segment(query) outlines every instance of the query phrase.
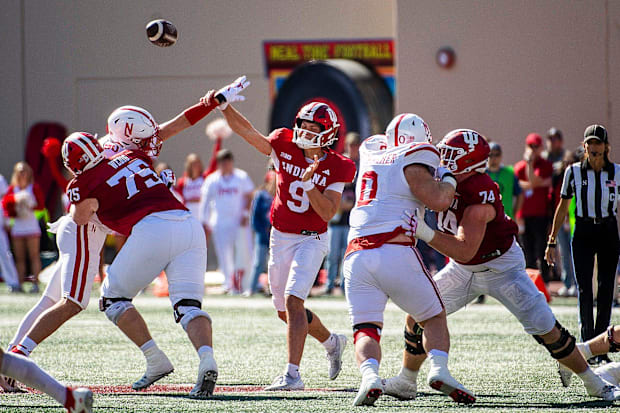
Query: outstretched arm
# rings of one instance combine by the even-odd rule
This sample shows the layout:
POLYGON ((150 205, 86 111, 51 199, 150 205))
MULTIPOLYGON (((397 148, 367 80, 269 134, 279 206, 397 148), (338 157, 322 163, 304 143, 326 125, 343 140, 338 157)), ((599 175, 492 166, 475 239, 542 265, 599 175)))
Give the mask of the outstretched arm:
MULTIPOLYGON (((271 144, 266 136, 265 136, 255 129, 248 119, 247 119, 231 105, 228 105, 222 112, 227 122, 232 130, 253 146, 260 152, 266 155, 270 155, 272 150, 271 144)), ((211 92, 211 99, 213 99, 214 92, 211 92)))
POLYGON ((162 141, 165 141, 170 138, 195 124, 206 116, 217 107, 217 103, 215 100, 211 105, 207 105, 201 102, 185 110, 172 119, 159 125, 159 136, 162 141))

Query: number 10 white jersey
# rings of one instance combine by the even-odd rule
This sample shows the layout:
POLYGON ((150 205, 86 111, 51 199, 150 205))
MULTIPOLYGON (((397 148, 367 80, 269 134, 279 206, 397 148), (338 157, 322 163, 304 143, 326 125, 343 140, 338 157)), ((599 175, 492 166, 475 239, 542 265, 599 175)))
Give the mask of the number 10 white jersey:
POLYGON ((402 224, 401 215, 405 209, 423 208, 424 206, 411 192, 404 174, 404 167, 413 164, 425 165, 431 168, 431 174, 439 165, 439 152, 432 144, 419 143, 387 149, 386 139, 385 135, 376 135, 365 140, 360 148, 360 164, 356 189, 356 204, 350 215, 350 222, 349 241, 358 237, 392 232, 402 224))

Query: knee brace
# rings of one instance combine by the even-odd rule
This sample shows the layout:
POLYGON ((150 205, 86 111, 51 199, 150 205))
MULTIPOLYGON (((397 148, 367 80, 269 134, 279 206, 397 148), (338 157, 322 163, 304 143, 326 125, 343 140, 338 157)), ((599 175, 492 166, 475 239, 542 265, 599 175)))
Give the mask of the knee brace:
POLYGON ((616 352, 620 351, 620 342, 615 341, 613 337, 614 327, 614 325, 610 325, 607 330, 607 334, 609 345, 609 352, 616 352))
POLYGON ((313 318, 313 314, 310 310, 306 309, 305 308, 307 319, 308 324, 310 324, 312 322, 313 318))
POLYGON ((413 355, 421 355, 426 353, 424 348, 422 339, 423 329, 417 322, 414 326, 413 333, 408 332, 406 326, 404 331, 405 345, 405 350, 413 355))
POLYGON ((353 326, 354 335, 354 344, 359 339, 364 336, 370 337, 380 343, 381 333, 381 328, 377 325, 373 323, 361 323, 353 326))
POLYGON ((551 343, 545 343, 540 335, 533 335, 534 339, 540 344, 544 346, 549 352, 552 358, 557 359, 561 359, 567 357, 574 350, 576 341, 574 336, 573 336, 556 320, 555 326, 559 329, 560 333, 560 337, 555 342, 551 343))
POLYGON ((99 301, 99 310, 105 313, 108 319, 117 325, 118 320, 123 313, 132 308, 135 308, 131 302, 133 300, 126 298, 113 298, 101 297, 99 301))
POLYGON ((189 299, 183 299, 174 304, 174 315, 176 323, 180 323, 185 331, 186 331, 189 323, 194 319, 198 317, 204 317, 211 321, 210 316, 205 311, 201 310, 201 302, 197 300, 189 299))

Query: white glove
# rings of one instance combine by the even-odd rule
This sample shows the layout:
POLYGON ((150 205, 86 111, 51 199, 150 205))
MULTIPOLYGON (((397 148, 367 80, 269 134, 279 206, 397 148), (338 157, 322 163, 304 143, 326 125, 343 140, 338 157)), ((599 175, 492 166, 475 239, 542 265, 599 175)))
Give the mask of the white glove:
POLYGON ((176 177, 174 173, 171 169, 165 169, 160 172, 160 178, 164 183, 167 187, 169 189, 176 184, 176 177))
POLYGON ((233 82, 217 91, 215 95, 216 99, 222 103, 218 106, 220 110, 226 109, 229 103, 245 100, 245 96, 239 95, 242 91, 250 85, 250 81, 246 80, 246 76, 245 75, 238 78, 233 82))
POLYGON ((432 229, 425 223, 424 218, 425 211, 418 208, 414 211, 406 209, 401 217, 405 223, 402 227, 406 230, 405 235, 419 239, 427 243, 431 242, 435 235, 435 231, 432 229))
POLYGON ((457 184, 455 177, 449 169, 441 166, 439 166, 436 171, 436 174, 439 179, 443 182, 449 183, 451 185, 455 188, 456 188, 457 184))

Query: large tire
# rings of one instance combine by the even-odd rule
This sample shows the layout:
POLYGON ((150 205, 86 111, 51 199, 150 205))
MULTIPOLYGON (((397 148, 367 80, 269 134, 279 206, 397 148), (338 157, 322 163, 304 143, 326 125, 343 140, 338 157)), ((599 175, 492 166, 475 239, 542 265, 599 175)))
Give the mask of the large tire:
MULTIPOLYGON (((283 127, 292 127, 297 112, 305 104, 314 100, 322 101, 329 104, 337 113, 341 127, 339 133, 340 138, 344 137, 347 132, 354 131, 359 133, 362 138, 383 132, 393 115, 393 97, 384 80, 368 67, 356 61, 340 59, 308 62, 295 69, 286 80, 279 91, 272 108, 270 125, 272 129, 283 127)), ((334 146, 335 150, 342 151, 344 139, 339 139, 334 146)))

